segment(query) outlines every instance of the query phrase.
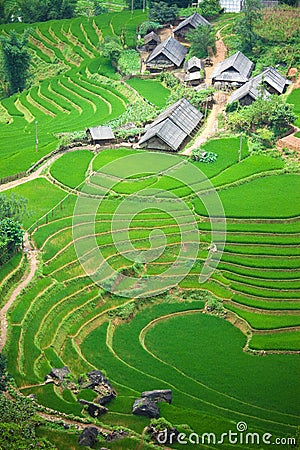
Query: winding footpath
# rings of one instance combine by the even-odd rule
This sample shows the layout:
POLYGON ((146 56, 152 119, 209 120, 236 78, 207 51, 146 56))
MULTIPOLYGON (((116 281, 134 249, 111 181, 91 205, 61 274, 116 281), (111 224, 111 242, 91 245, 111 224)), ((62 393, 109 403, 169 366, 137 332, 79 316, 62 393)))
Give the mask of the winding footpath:
MULTIPOLYGON (((204 128, 200 134, 195 140, 193 144, 189 147, 185 149, 182 155, 189 156, 194 149, 201 147, 207 140, 215 135, 218 129, 218 115, 222 113, 226 106, 229 96, 230 95, 222 91, 219 91, 214 94, 214 103, 206 122, 204 128)), ((211 76, 217 64, 226 59, 227 49, 225 45, 221 36, 221 31, 229 25, 225 25, 217 31, 216 35, 217 39, 216 44, 216 54, 211 58, 213 63, 212 66, 205 67, 205 73, 206 75, 205 82, 207 86, 211 86, 211 76)))
POLYGON ((27 256, 29 264, 30 270, 24 274, 18 286, 14 289, 9 298, 7 302, 0 311, 0 353, 5 346, 7 339, 7 330, 8 328, 7 313, 10 308, 17 297, 26 286, 30 283, 34 276, 38 267, 38 251, 30 241, 27 233, 25 233, 24 240, 24 246, 23 251, 27 256))

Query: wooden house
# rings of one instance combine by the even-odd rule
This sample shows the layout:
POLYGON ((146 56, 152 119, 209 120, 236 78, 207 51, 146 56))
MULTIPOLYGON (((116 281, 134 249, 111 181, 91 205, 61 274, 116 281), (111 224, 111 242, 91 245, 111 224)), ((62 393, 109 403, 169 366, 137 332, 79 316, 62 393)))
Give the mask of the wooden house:
POLYGON ((194 56, 192 58, 185 62, 184 67, 185 71, 190 73, 195 72, 197 72, 203 70, 203 71, 205 70, 205 66, 204 61, 194 56))
POLYGON ((92 144, 97 144, 104 145, 109 143, 113 141, 115 138, 114 134, 110 126, 99 126, 95 127, 92 127, 88 128, 86 132, 88 137, 88 138, 92 144))
POLYGON ((243 106, 249 105, 259 97, 267 98, 271 94, 275 94, 280 95, 285 92, 287 87, 291 82, 284 77, 273 67, 269 67, 260 74, 252 78, 246 83, 238 89, 234 91, 229 99, 229 103, 237 101, 243 106))
POLYGON ((152 52, 149 56, 146 61, 146 66, 147 70, 154 71, 158 71, 166 69, 172 69, 177 68, 181 66, 188 51, 188 49, 180 43, 177 40, 170 36, 169 38, 159 44, 152 52))
POLYGON ((211 24, 203 17, 197 12, 182 21, 174 30, 174 36, 179 38, 183 38, 191 31, 192 31, 201 25, 204 26, 211 26, 211 24))
POLYGON ((193 87, 197 86, 203 82, 205 77, 204 76, 204 72, 202 71, 197 71, 193 72, 189 72, 185 75, 184 80, 184 81, 187 86, 191 86, 193 87))
POLYGON ((183 142, 188 138, 198 125, 204 115, 200 112, 184 98, 182 98, 159 115, 155 121, 147 128, 146 132, 139 141, 139 146, 142 148, 175 152, 178 151, 183 142))
POLYGON ((239 51, 225 60, 219 63, 218 63, 211 76, 213 85, 217 82, 221 83, 222 86, 229 86, 233 84, 235 86, 240 86, 247 82, 251 75, 252 71, 254 67, 254 63, 242 53, 239 51))
POLYGON ((152 31, 144 36, 144 46, 146 51, 148 52, 152 52, 157 45, 161 42, 160 38, 156 33, 152 31))

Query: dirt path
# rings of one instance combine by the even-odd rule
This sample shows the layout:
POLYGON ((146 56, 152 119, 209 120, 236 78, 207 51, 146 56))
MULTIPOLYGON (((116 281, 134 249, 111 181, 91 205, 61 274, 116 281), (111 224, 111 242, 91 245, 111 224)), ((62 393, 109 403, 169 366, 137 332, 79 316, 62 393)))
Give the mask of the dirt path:
POLYGON ((216 41, 216 53, 211 58, 213 65, 211 66, 207 66, 205 69, 206 74, 205 81, 206 84, 209 85, 211 84, 211 76, 213 71, 218 63, 225 60, 227 55, 227 48, 224 43, 221 36, 221 31, 229 25, 225 25, 217 31, 216 36, 217 40, 216 41))
POLYGON ((182 154, 183 155, 189 156, 193 150, 198 148, 210 138, 215 135, 218 129, 218 115, 222 113, 226 105, 229 94, 222 92, 216 92, 214 95, 214 100, 215 102, 209 115, 207 121, 203 130, 190 147, 186 148, 182 154))
POLYGON ((38 267, 38 257, 37 259, 38 252, 36 248, 32 246, 26 232, 24 239, 24 251, 27 255, 30 267, 29 273, 25 273, 21 280, 20 284, 15 288, 11 294, 9 299, 0 311, 0 328, 1 332, 0 339, 0 352, 2 351, 6 343, 7 337, 7 330, 8 326, 7 319, 7 313, 9 309, 17 297, 20 293, 30 282, 33 278, 38 267))
POLYGON ((42 176, 42 172, 47 168, 56 160, 65 153, 73 151, 85 149, 92 150, 94 149, 94 146, 87 145, 87 146, 76 147, 69 149, 64 152, 61 152, 54 155, 47 160, 39 167, 33 172, 29 175, 4 184, 0 184, 0 192, 2 192, 11 189, 15 187, 42 176))
MULTIPOLYGON (((198 148, 216 133, 218 129, 218 115, 224 111, 229 95, 227 93, 219 91, 214 94, 214 104, 208 118, 204 128, 200 135, 196 139, 194 143, 189 147, 185 149, 185 151, 181 154, 188 156, 191 154, 192 150, 198 148)), ((217 38, 216 45, 216 54, 211 58, 214 65, 206 67, 205 71, 206 75, 205 82, 207 86, 211 86, 211 76, 213 71, 218 63, 222 61, 226 58, 227 49, 223 41, 221 35, 221 31, 229 25, 226 25, 219 30, 218 30, 216 34, 217 38)))

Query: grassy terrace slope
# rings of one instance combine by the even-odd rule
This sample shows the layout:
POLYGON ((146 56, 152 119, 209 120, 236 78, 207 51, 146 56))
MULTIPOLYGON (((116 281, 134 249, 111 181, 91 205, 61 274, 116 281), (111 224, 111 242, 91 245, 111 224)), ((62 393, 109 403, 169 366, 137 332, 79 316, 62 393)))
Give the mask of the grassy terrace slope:
MULTIPOLYGON (((59 133, 80 130, 88 126, 98 125, 119 116, 125 109, 130 100, 133 92, 117 81, 117 77, 109 61, 101 56, 101 43, 106 35, 119 35, 125 31, 127 46, 134 46, 136 27, 143 19, 144 14, 136 10, 132 16, 130 12, 109 13, 94 17, 89 21, 85 18, 47 22, 29 25, 33 30, 30 40, 30 46, 34 59, 35 66, 45 67, 44 72, 49 71, 49 77, 30 89, 1 101, 1 110, 5 113, 0 121, 1 142, 0 146, 1 168, 1 177, 10 175, 26 170, 37 160, 57 147, 59 133), (39 151, 35 152, 35 121, 38 121, 39 151), (53 76, 52 66, 58 75, 53 76)), ((27 26, 23 24, 1 25, 1 33, 7 33, 12 27, 20 32, 27 26)))
MULTIPOLYGON (((207 182, 190 178, 187 185, 177 179, 183 166, 183 158, 174 155, 174 163, 166 173, 155 170, 163 156, 152 152, 152 164, 135 164, 136 177, 127 178, 128 168, 120 158, 132 154, 132 150, 121 149, 103 151, 93 159, 92 153, 79 151, 63 155, 50 168, 51 175, 64 185, 74 187, 92 170, 98 170, 98 176, 91 176, 84 192, 101 195, 109 190, 98 209, 95 219, 95 230, 97 242, 105 259, 115 270, 139 280, 158 273, 163 276, 181 250, 181 232, 190 231, 186 206, 195 209, 195 218, 201 239, 196 262, 178 288, 156 297, 144 299, 124 298, 108 292, 98 286, 87 276, 78 261, 72 236, 72 216, 76 198, 73 194, 54 212, 34 226, 33 237, 41 253, 42 271, 16 302, 10 312, 10 337, 6 350, 9 357, 9 368, 19 387, 40 384, 51 367, 66 364, 76 376, 93 368, 104 369, 118 392, 118 398, 110 404, 110 412, 100 418, 105 423, 126 426, 140 433, 149 420, 131 415, 132 400, 143 390, 172 387, 174 394, 173 405, 161 405, 161 414, 175 424, 187 423, 198 433, 210 430, 220 433, 232 428, 232 421, 246 421, 251 431, 263 430, 279 435, 293 435, 298 424, 299 406, 296 401, 299 387, 295 375, 299 368, 298 356, 290 354, 269 354, 264 357, 243 352, 245 346, 260 350, 299 350, 300 314, 299 200, 295 197, 299 191, 299 175, 284 173, 282 160, 262 155, 250 155, 245 144, 242 161, 238 162, 238 139, 223 139, 207 142, 206 147, 218 153, 217 163, 209 165, 195 163, 217 188, 227 214, 227 239, 218 270, 203 284, 199 284, 199 277, 211 243, 211 225, 202 204, 194 198, 192 191, 205 193, 207 182), (127 239, 123 227, 129 217, 129 236, 135 248, 141 250, 150 249, 149 233, 158 229, 165 234, 166 247, 159 256, 146 264, 136 266, 117 249, 115 239, 127 239), (208 291, 222 300, 233 322, 243 330, 248 330, 247 336, 224 319, 202 314, 208 291), (150 195, 142 201, 131 200, 131 206, 116 216, 116 210, 129 195, 147 187, 161 189, 159 205, 150 195), (68 176, 67 166, 76 166, 76 175, 68 176), (132 320, 123 320, 128 311, 134 312, 132 320), (171 203, 170 192, 181 201, 171 203), (112 220, 120 227, 111 232, 112 220), (133 212, 142 206, 142 212, 133 212), (112 167, 105 166, 115 160, 112 167)), ((28 182, 16 190, 27 196, 34 215, 28 219, 27 227, 67 193, 43 179, 37 179, 33 188, 28 182), (36 202, 37 191, 41 191, 51 186, 51 202, 42 194, 36 202)), ((23 393, 34 393, 42 404, 67 412, 82 414, 77 399, 50 385, 24 388, 23 393)), ((91 212, 88 208, 84 217, 89 221, 91 212)))

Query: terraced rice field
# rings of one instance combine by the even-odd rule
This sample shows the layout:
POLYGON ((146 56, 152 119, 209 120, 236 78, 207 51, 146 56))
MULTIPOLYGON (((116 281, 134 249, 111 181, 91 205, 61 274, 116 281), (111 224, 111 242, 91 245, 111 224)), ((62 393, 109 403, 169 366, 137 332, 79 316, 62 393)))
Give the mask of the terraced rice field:
POLYGON ((299 175, 284 173, 284 161, 262 155, 250 155, 244 144, 242 161, 238 162, 238 139, 221 139, 206 143, 206 149, 214 151, 219 155, 215 164, 193 163, 212 181, 223 203, 227 220, 226 242, 218 268, 204 284, 198 281, 212 245, 221 246, 216 233, 212 241, 212 229, 222 232, 222 224, 217 218, 211 223, 204 208, 209 202, 212 188, 204 176, 194 177, 192 170, 187 183, 183 182, 184 158, 171 155, 172 163, 165 172, 154 168, 161 167, 162 155, 155 153, 137 152, 129 169, 123 161, 135 151, 123 149, 103 151, 97 155, 87 151, 75 151, 62 156, 50 167, 51 181, 56 178, 56 186, 43 178, 21 185, 16 191, 27 196, 34 213, 26 223, 41 254, 42 266, 34 281, 17 300, 10 312, 10 338, 5 350, 9 357, 9 369, 24 394, 35 393, 39 402, 55 409, 80 415, 82 411, 75 397, 57 388, 42 383, 51 366, 68 365, 73 374, 78 375, 94 368, 104 370, 118 392, 118 397, 109 406, 110 412, 100 418, 103 423, 126 426, 140 433, 148 422, 147 418, 131 416, 132 401, 144 390, 172 388, 174 397, 172 405, 161 404, 161 415, 174 424, 187 424, 198 433, 213 431, 219 433, 232 429, 232 422, 245 421, 250 431, 262 430, 277 435, 294 435, 298 423, 299 407, 297 400, 299 385, 295 375, 299 369, 298 356, 291 353, 299 350, 300 317, 299 216, 299 175), (117 278, 108 277, 101 287, 88 277, 78 260, 72 230, 74 206, 77 198, 74 188, 79 185, 87 206, 80 223, 83 231, 89 230, 88 224, 92 214, 90 201, 95 198, 100 202, 95 215, 96 240, 104 259, 118 273, 117 278), (188 270, 188 274, 178 285, 163 293, 146 297, 117 295, 122 275, 131 276, 137 289, 142 281, 165 272, 185 249, 181 237, 191 233, 189 214, 192 210, 200 237, 195 263, 188 270), (153 246, 161 241, 164 232, 164 251, 148 262, 133 263, 118 246, 129 237, 136 251, 153 250, 153 246), (222 302, 227 312, 227 320, 202 313, 205 303, 210 295, 222 302), (36 201, 36 192, 51 188, 51 202, 41 195, 41 202, 36 201), (68 196, 53 212, 43 215, 66 195, 68 196), (69 176, 66 167, 76 165, 76 175, 69 176), (153 198, 146 189, 160 189, 153 198), (119 207, 130 197, 130 202, 124 211, 119 207), (145 189, 142 200, 136 196, 141 189, 145 189), (88 181, 82 189, 83 176, 88 175, 88 181), (129 219, 128 236, 124 226, 129 219), (195 192, 201 195, 202 202, 195 196, 195 192), (258 353, 267 352, 262 358, 258 353))
MULTIPOLYGON (((2 120, 0 117, 0 131, 2 139, 0 144, 1 166, 1 177, 8 176, 26 170, 36 161, 56 148, 60 133, 83 130, 87 127, 101 124, 117 117, 125 111, 127 104, 131 102, 134 94, 129 87, 120 83, 116 74, 109 61, 101 56, 101 44, 105 36, 119 35, 125 33, 128 46, 134 46, 136 26, 146 17, 141 11, 135 11, 133 15, 129 12, 103 14, 90 20, 86 18, 58 21, 52 21, 31 26, 30 48, 33 56, 33 64, 49 72, 49 78, 45 78, 45 72, 42 81, 29 89, 1 101, 2 120), (38 128, 38 153, 35 146, 36 127, 38 128), (51 67, 55 67, 59 75, 51 76, 51 67), (13 150, 7 146, 7 142, 13 142, 13 150)), ((12 27, 21 33, 27 25, 21 24, 0 26, 2 33, 7 33, 12 27)))

